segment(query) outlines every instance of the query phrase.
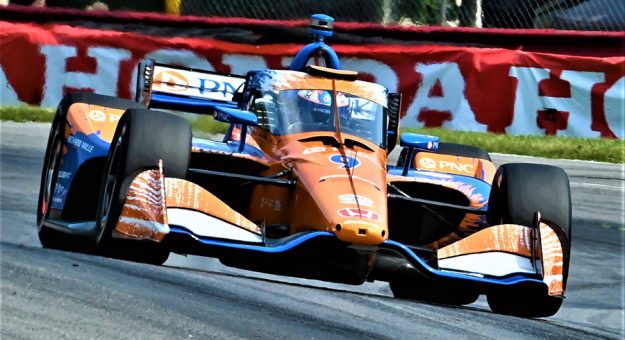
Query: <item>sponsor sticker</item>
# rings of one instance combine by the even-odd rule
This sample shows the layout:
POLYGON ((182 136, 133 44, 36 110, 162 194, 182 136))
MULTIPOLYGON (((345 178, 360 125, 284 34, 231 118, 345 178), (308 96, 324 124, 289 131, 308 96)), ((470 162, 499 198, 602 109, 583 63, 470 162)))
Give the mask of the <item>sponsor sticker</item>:
POLYGON ((340 164, 339 169, 344 169, 346 168, 351 169, 355 168, 359 166, 361 162, 357 159, 353 157, 346 155, 344 156, 340 154, 334 154, 329 157, 330 161, 336 164, 340 164))
POLYGON ((338 215, 342 217, 358 217, 375 221, 379 221, 380 219, 380 215, 372 211, 364 209, 352 208, 344 208, 339 210, 338 211, 338 215))
POLYGON ((371 207, 373 204, 372 200, 369 198, 361 195, 347 194, 341 194, 343 195, 338 195, 339 201, 343 204, 354 204, 354 205, 358 204, 361 206, 371 207))
POLYGON ((71 172, 63 171, 59 171, 58 176, 59 179, 66 179, 70 178, 71 174, 71 172))
POLYGON ((476 170, 473 159, 464 157, 460 157, 445 155, 438 155, 430 154, 426 155, 422 154, 417 154, 418 162, 418 169, 435 170, 457 174, 468 176, 473 176, 476 170))
POLYGON ((280 200, 276 199, 269 199, 271 198, 262 197, 260 203, 260 207, 263 208, 267 208, 271 210, 280 211, 282 205, 280 200))
POLYGON ((67 139, 68 144, 73 145, 78 149, 82 149, 90 153, 94 150, 95 147, 91 144, 73 136, 74 135, 69 135, 67 139))
POLYGON ((154 85, 167 91, 184 91, 188 89, 189 83, 188 79, 181 73, 173 70, 167 69, 168 70, 163 70, 157 73, 154 78, 154 85))
POLYGON ((309 147, 311 148, 306 148, 303 152, 304 155, 317 153, 322 152, 324 152, 326 149, 326 147, 309 147))

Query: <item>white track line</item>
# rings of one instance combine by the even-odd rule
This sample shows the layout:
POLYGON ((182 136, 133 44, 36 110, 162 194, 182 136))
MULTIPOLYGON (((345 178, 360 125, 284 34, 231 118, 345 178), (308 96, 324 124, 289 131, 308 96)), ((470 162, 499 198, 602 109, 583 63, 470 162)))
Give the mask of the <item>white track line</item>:
POLYGON ((584 187, 601 188, 606 190, 615 191, 624 191, 624 187, 622 185, 620 186, 615 186, 600 184, 591 183, 577 182, 570 182, 571 186, 584 187))

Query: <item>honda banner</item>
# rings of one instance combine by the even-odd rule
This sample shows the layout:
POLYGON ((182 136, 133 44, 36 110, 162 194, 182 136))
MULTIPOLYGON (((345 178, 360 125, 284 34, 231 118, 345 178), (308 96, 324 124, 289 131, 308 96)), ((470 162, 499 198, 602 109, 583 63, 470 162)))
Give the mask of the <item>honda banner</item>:
MULTIPOLYGON (((485 131, 514 134, 625 138, 623 123, 625 115, 625 56, 597 57, 506 49, 470 47, 423 43, 418 45, 371 44, 367 45, 332 45, 340 57, 343 68, 358 71, 361 79, 377 82, 388 87, 390 92, 401 92, 403 96, 401 127, 441 127, 460 130, 485 131)), ((133 33, 97 30, 59 25, 41 25, 0 22, 0 105, 15 105, 24 103, 49 107, 55 107, 65 92, 78 90, 128 98, 133 98, 138 61, 149 57, 161 63, 243 75, 249 70, 265 68, 287 68, 302 45, 288 44, 259 45, 239 44, 212 39, 155 37, 133 33)))

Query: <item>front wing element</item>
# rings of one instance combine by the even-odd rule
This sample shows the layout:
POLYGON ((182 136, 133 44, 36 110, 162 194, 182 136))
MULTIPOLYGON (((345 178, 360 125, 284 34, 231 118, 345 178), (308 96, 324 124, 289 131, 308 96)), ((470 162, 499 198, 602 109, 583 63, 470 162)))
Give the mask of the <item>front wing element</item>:
POLYGON ((260 243, 262 239, 260 228, 237 212, 206 190, 195 184, 182 179, 163 177, 162 168, 143 171, 132 181, 118 222, 113 233, 113 237, 161 242, 164 236, 171 232, 171 226, 182 227, 197 236, 230 240, 243 242, 260 243))
POLYGON ((496 225, 482 230, 452 244, 438 250, 438 264, 440 269, 467 272, 498 277, 519 273, 534 274, 540 276, 548 288, 549 296, 562 296, 564 292, 563 264, 565 250, 557 234, 551 226, 541 221, 538 227, 529 227, 511 224, 496 225))
MULTIPOLYGON (((259 227, 235 211, 209 192, 195 184, 182 179, 164 178, 161 168, 142 172, 132 182, 118 222, 114 231, 113 237, 161 242, 179 252, 193 254, 218 254, 240 252, 247 256, 268 255, 289 256, 290 251, 307 247, 318 242, 332 244, 341 243, 334 233, 322 231, 300 233, 280 239, 265 239, 259 227)), ((438 250, 438 267, 433 266, 417 255, 407 246, 389 239, 377 246, 381 250, 390 251, 401 256, 425 279, 471 285, 484 290, 521 285, 543 286, 551 296, 564 296, 563 271, 564 254, 568 245, 564 245, 553 227, 541 221, 538 228, 508 224, 492 226, 438 250)))

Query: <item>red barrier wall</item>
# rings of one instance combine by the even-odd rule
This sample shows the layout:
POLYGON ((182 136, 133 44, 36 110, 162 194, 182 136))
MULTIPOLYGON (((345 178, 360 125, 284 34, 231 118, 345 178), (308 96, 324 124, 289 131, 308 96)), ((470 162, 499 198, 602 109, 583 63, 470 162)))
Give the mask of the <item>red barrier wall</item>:
MULTIPOLYGON (((342 59, 343 67, 361 72, 366 80, 373 80, 404 94, 402 126, 441 126, 454 129, 502 132, 517 134, 544 134, 624 138, 623 125, 625 94, 625 58, 622 54, 604 57, 564 54, 559 49, 553 53, 536 52, 514 49, 456 46, 438 43, 423 43, 416 45, 369 44, 357 46, 341 44, 333 46, 342 59)), ((303 44, 273 44, 255 45, 230 43, 212 39, 154 37, 133 33, 89 29, 53 24, 23 24, 0 21, 0 105, 23 103, 55 106, 64 92, 79 89, 130 98, 134 89, 133 82, 137 62, 142 58, 150 57, 166 63, 241 74, 256 68, 284 68, 303 44)))

